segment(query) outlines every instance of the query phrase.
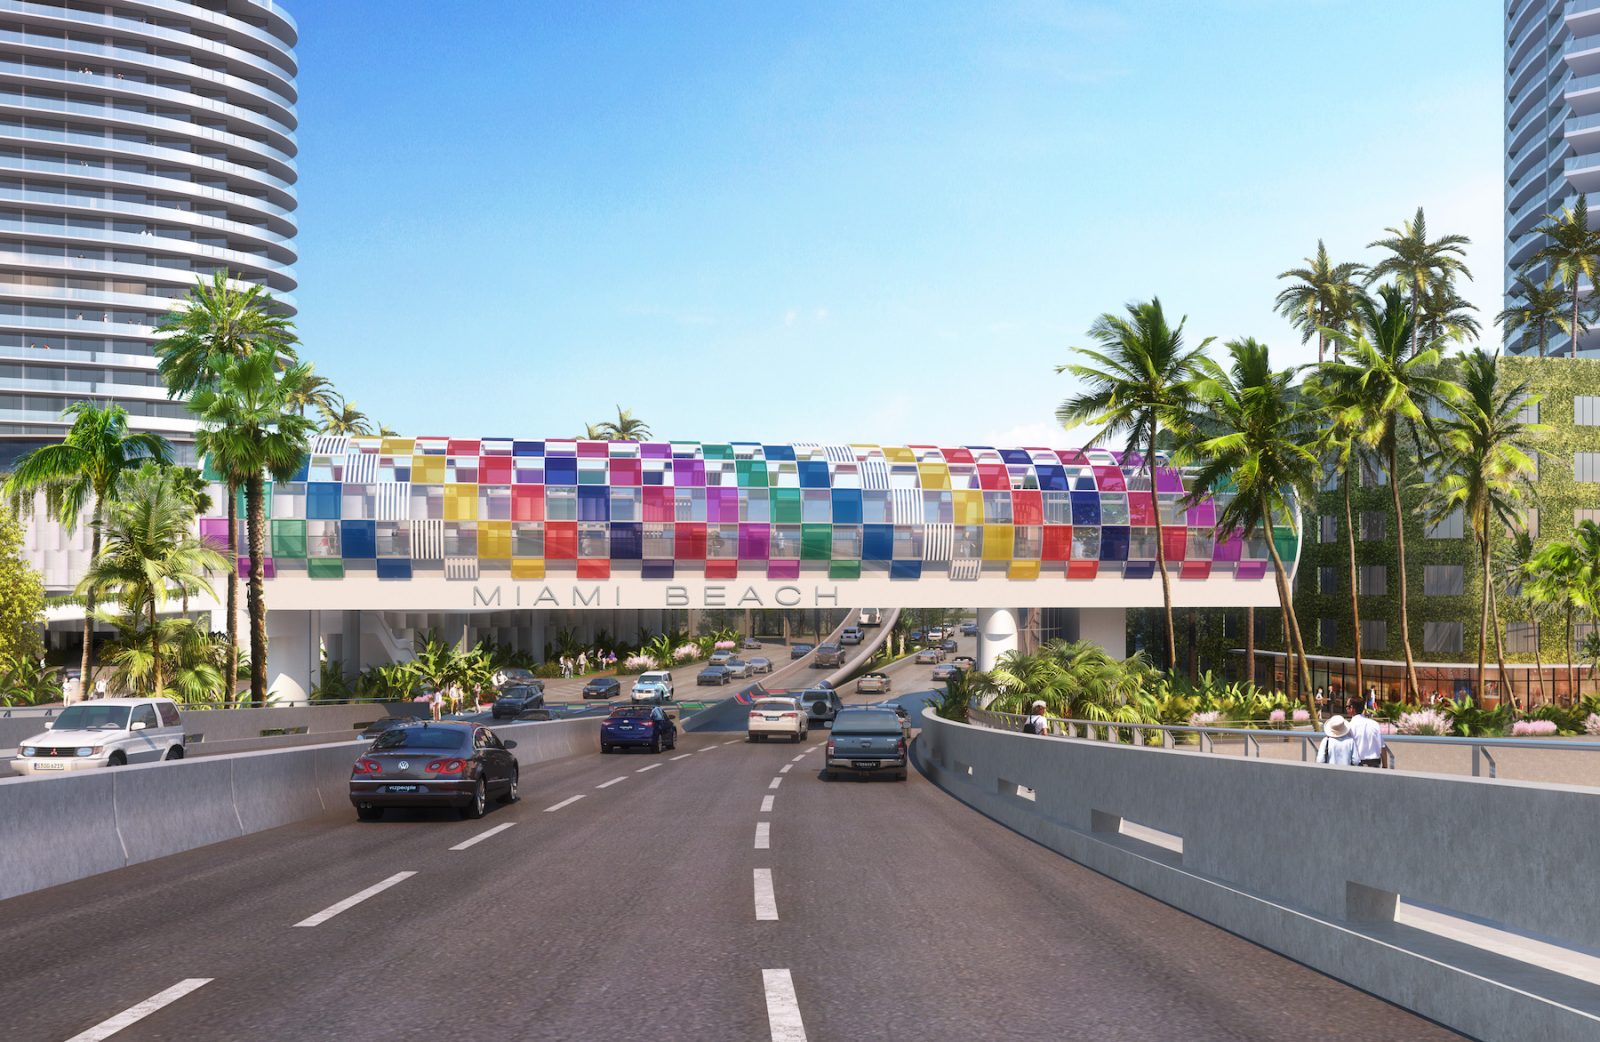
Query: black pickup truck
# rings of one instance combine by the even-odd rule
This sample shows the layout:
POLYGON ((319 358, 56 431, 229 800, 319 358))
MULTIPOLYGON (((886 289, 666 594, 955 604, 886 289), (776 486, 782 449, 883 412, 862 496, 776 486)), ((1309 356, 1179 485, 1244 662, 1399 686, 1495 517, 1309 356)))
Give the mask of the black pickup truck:
POLYGON ((841 773, 854 773, 860 776, 880 772, 890 774, 903 782, 907 777, 907 740, 900 718, 892 709, 867 708, 859 709, 850 708, 837 713, 826 745, 824 777, 830 779, 841 773))

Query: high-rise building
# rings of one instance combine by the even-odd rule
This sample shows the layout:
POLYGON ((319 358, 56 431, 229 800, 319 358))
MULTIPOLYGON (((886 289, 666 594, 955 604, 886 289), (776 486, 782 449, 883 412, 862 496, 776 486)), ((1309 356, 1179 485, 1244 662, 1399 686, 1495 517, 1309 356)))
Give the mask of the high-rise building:
POLYGON ((296 24, 273 0, 0 0, 0 471, 19 454, 63 434, 62 408, 77 400, 117 401, 130 412, 132 425, 182 441, 195 427, 181 402, 170 402, 157 376, 152 351, 153 324, 200 278, 224 268, 241 281, 264 285, 291 314, 295 284, 296 24))

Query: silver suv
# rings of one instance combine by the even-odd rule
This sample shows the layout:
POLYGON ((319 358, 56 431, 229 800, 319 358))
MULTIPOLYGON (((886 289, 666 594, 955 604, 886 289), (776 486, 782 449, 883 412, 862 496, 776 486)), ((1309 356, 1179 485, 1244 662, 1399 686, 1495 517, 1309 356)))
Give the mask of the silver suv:
POLYGON ((47 725, 47 730, 20 743, 17 756, 10 761, 12 770, 19 775, 41 775, 136 763, 181 759, 184 754, 184 731, 175 702, 168 699, 103 699, 80 702, 66 707, 47 725))

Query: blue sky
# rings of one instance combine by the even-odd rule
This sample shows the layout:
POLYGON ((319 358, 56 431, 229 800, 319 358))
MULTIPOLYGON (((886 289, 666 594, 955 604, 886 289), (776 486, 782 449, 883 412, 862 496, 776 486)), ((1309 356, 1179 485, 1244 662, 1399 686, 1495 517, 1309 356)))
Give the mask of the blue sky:
POLYGON ((1326 240, 1337 259, 1366 258, 1365 244, 1425 204, 1431 228, 1472 235, 1470 299, 1492 318, 1501 287, 1501 3, 1489 0, 1124 0, 1120 2, 697 4, 290 0, 301 29, 299 322, 306 355, 375 418, 403 432, 569 436, 623 404, 667 438, 1077 444, 1051 417, 1071 383, 1054 373, 1098 313, 1157 293, 1194 336, 1265 338, 1287 364, 1313 355, 1271 310, 1277 275, 1326 240))

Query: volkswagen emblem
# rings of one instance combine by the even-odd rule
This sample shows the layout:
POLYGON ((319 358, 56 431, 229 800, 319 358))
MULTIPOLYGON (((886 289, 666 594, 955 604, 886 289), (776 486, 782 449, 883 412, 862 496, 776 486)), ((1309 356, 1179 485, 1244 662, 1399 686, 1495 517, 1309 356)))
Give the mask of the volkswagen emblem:
POLYGON ((408 769, 409 765, 408 761, 404 760, 398 761, 398 768, 402 770, 408 769))

